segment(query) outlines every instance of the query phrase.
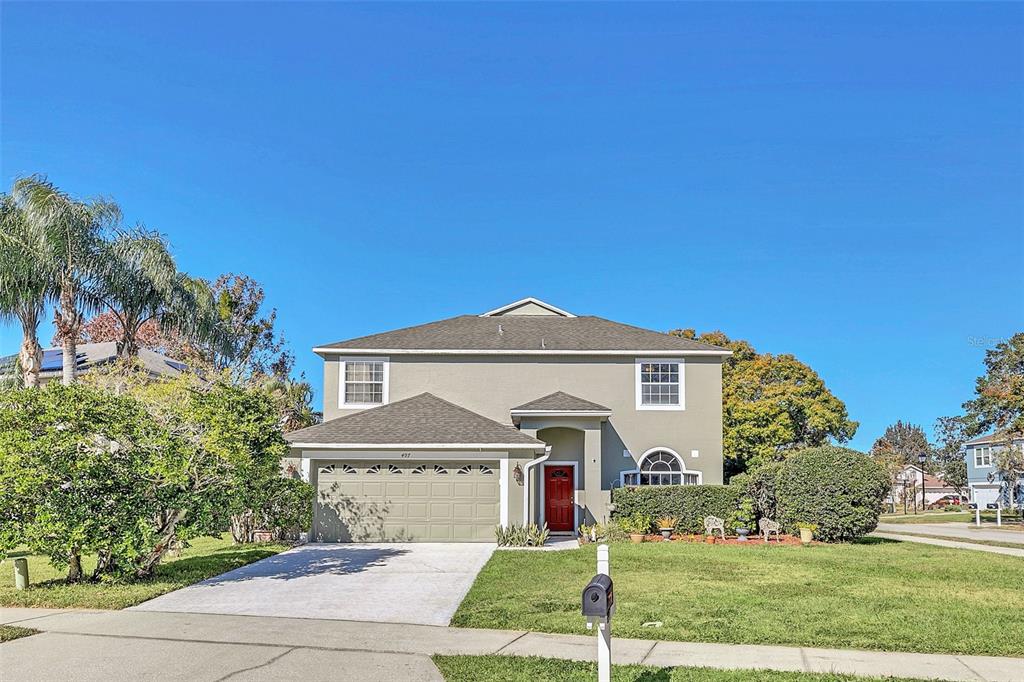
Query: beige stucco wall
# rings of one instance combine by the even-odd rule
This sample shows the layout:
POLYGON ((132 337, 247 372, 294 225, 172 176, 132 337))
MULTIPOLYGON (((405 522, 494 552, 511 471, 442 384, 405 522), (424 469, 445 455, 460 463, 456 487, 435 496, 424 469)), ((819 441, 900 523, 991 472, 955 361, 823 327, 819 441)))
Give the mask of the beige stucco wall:
MULTIPOLYGON (((681 455, 688 471, 701 472, 703 483, 722 483, 721 380, 721 358, 714 356, 683 357, 685 410, 637 410, 635 402, 635 358, 631 356, 546 356, 524 357, 506 356, 394 355, 390 358, 389 383, 390 403, 427 391, 503 423, 511 423, 510 408, 559 390, 611 407, 612 415, 600 425, 601 462, 599 484, 606 497, 613 485, 618 485, 620 472, 635 468, 637 459, 652 448, 667 447, 681 455)), ((339 357, 330 355, 324 362, 324 417, 328 420, 354 411, 339 409, 339 357)), ((604 515, 603 505, 592 502, 597 519, 604 515)), ((591 472, 591 480, 598 484, 597 472, 591 472)))

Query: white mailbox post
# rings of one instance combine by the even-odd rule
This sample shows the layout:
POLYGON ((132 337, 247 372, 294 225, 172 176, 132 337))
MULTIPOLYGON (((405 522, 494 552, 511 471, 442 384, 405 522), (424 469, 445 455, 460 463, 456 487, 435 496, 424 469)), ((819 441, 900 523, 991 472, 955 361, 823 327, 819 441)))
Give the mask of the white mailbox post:
POLYGON ((582 597, 582 612, 587 618, 587 628, 591 629, 596 622, 598 629, 597 641, 598 682, 610 682, 611 672, 611 618, 615 610, 614 595, 609 565, 609 546, 601 544, 597 549, 597 573, 584 589, 582 597))

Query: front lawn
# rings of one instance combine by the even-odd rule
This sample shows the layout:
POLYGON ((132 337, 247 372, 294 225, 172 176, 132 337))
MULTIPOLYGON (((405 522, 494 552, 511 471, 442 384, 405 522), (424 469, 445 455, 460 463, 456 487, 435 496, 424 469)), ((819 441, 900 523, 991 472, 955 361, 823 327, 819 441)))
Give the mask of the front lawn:
POLYGON ((0 625, 0 643, 1 643, 24 637, 38 633, 38 630, 8 625, 0 625))
MULTIPOLYGON (((218 538, 206 537, 197 539, 177 557, 172 556, 159 566, 153 579, 118 584, 98 583, 64 584, 63 579, 65 572, 53 569, 45 557, 17 552, 11 556, 28 556, 30 583, 29 590, 15 590, 10 575, 10 559, 1 563, 3 580, 0 580, 0 607, 80 608, 111 609, 125 608, 280 552, 288 547, 276 544, 248 545, 233 545, 229 534, 218 538)), ((94 568, 95 556, 83 557, 83 568, 88 572, 94 568)))
MULTIPOLYGON (((597 664, 531 657, 527 658, 503 656, 434 656, 433 660, 447 682, 591 682, 596 678, 597 664)), ((881 679, 834 674, 821 674, 756 670, 722 670, 707 668, 661 668, 634 665, 626 666, 612 666, 612 679, 616 682, 864 682, 881 679)), ((901 677, 902 682, 914 682, 901 677)))
MULTIPOLYGON (((1024 606, 1024 562, 1014 557, 868 538, 854 544, 795 547, 754 544, 748 547, 681 543, 612 544, 611 569, 617 604, 614 633, 627 638, 1017 656, 1024 654, 1024 640, 1017 635, 1024 606), (643 623, 661 621, 662 627, 642 627, 643 623)), ((585 622, 579 612, 580 591, 595 571, 595 551, 592 545, 577 550, 554 552, 496 552, 483 569, 451 622, 455 626, 585 634, 585 622)))

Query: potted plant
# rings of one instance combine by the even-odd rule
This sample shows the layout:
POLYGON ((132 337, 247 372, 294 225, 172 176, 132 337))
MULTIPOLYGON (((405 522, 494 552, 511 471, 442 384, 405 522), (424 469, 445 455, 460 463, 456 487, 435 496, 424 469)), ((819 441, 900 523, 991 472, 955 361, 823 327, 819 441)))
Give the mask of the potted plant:
POLYGON ((754 503, 752 498, 745 497, 738 503, 737 507, 730 516, 728 524, 736 533, 740 542, 746 542, 751 529, 754 527, 754 503))
POLYGON ((591 541, 594 528, 593 526, 589 526, 584 523, 579 526, 577 539, 579 544, 582 545, 589 543, 591 541))
POLYGON ((646 533, 650 530, 651 521, 650 517, 638 512, 621 520, 620 525, 624 531, 628 534, 631 542, 635 544, 643 543, 646 533))
POLYGON ((803 522, 798 522, 796 525, 800 532, 801 543, 805 546, 808 546, 812 541, 814 532, 819 528, 816 524, 803 522))
POLYGON ((658 519, 658 527, 664 541, 669 541, 677 523, 677 519, 674 517, 663 517, 658 519))

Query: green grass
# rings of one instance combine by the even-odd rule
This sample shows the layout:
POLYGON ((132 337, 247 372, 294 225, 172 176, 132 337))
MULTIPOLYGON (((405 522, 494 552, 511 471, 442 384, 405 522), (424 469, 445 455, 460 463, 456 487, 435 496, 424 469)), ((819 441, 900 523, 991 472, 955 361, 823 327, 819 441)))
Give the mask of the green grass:
MULTIPOLYGON (((55 570, 45 557, 14 552, 11 556, 28 556, 30 585, 28 590, 14 590, 9 559, 0 565, 0 607, 80 608, 119 609, 134 605, 155 597, 277 553, 285 549, 284 545, 232 545, 229 534, 218 538, 206 537, 197 539, 177 557, 170 557, 163 562, 152 579, 122 583, 85 583, 69 585, 63 582, 64 572, 55 570)), ((83 557, 83 568, 88 572, 94 568, 95 556, 83 557)))
POLYGON ((39 632, 38 630, 8 625, 0 625, 0 643, 5 642, 35 634, 39 632))
MULTIPOLYGON (((1024 654, 1024 640, 1017 635, 1024 606, 1024 564, 1019 558, 869 538, 855 544, 784 547, 757 544, 749 547, 680 543, 613 544, 610 551, 617 606, 615 635, 628 638, 1017 656, 1024 654), (650 621, 662 621, 662 628, 641 627, 650 621)), ((496 552, 485 566, 452 620, 453 626, 528 630, 561 633, 585 633, 585 622, 579 612, 579 592, 596 570, 593 545, 578 550, 555 552, 496 552)))
MULTIPOLYGON (((434 656, 433 660, 447 682, 591 682, 596 678, 597 664, 530 657, 526 658, 503 656, 434 656)), ((647 666, 617 666, 612 666, 612 679, 616 682, 863 682, 880 679, 846 675, 785 672, 762 670, 721 670, 706 668, 659 668, 647 666)))

